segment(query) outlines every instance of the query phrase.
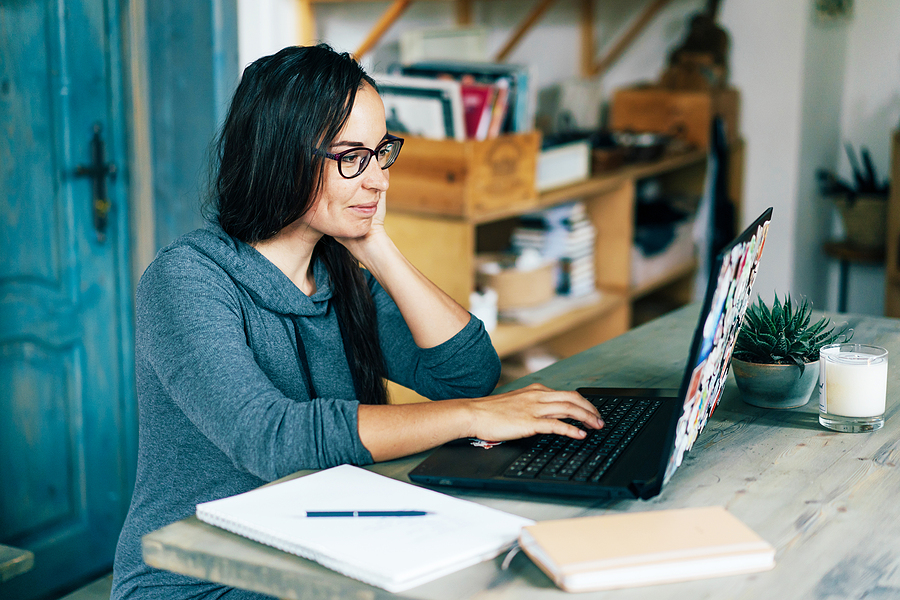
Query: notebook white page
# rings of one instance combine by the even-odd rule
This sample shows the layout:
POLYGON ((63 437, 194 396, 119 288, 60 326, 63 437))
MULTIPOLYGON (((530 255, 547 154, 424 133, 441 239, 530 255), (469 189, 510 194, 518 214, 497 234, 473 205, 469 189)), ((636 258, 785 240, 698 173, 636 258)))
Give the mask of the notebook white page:
POLYGON ((344 465, 235 496, 197 505, 196 515, 200 520, 257 541, 312 560, 341 573, 392 592, 402 591, 499 555, 516 541, 522 527, 533 521, 468 501, 385 477, 354 466, 344 465), (357 510, 423 510, 432 514, 412 517, 305 518, 305 511, 353 511, 357 510))

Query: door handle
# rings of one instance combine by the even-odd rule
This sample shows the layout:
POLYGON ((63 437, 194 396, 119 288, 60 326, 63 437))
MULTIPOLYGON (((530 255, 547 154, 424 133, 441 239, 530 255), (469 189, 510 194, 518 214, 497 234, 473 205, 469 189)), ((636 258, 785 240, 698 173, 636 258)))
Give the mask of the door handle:
POLYGON ((91 205, 92 219, 98 242, 104 242, 106 238, 106 232, 108 224, 108 216, 111 206, 107 192, 107 177, 114 180, 117 172, 115 164, 105 162, 105 146, 101 136, 102 128, 101 123, 95 123, 93 127, 93 135, 90 142, 90 151, 91 163, 87 165, 77 165, 75 175, 81 177, 89 177, 92 181, 92 192, 91 205))

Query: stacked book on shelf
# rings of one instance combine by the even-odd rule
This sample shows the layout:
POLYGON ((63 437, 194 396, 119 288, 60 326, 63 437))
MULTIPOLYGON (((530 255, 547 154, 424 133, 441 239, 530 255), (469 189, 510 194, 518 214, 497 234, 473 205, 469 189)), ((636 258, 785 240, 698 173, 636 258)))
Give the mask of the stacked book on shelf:
POLYGON ((580 200, 521 216, 519 225, 513 230, 510 243, 513 254, 538 253, 543 260, 557 264, 555 278, 555 297, 551 301, 539 306, 501 311, 500 318, 530 325, 537 324, 576 308, 598 302, 599 296, 596 286, 594 254, 596 231, 587 214, 585 204, 580 200))
POLYGON ((587 216, 585 205, 582 201, 576 201, 525 215, 520 219, 521 223, 512 233, 511 244, 514 252, 521 253, 527 249, 535 249, 546 260, 558 261, 559 267, 556 283, 557 294, 571 297, 584 296, 595 292, 594 248, 596 236, 595 228, 587 216))
POLYGON ((387 74, 374 76, 385 104, 389 132, 398 134, 406 133, 432 139, 481 140, 492 138, 504 133, 519 133, 531 130, 534 117, 533 91, 529 89, 529 70, 525 66, 482 62, 439 60, 392 66, 387 74))

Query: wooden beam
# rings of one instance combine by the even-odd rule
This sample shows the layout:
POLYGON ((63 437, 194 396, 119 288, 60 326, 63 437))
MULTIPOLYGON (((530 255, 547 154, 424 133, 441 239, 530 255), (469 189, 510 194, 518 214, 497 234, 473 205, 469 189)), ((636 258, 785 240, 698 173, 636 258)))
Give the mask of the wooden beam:
POLYGON ((367 37, 355 53, 355 57, 359 60, 376 45, 384 34, 402 15, 412 3, 413 0, 394 0, 372 29, 367 37))
POLYGON ((472 10, 473 0, 456 0, 456 20, 458 25, 468 26, 472 24, 473 20, 473 12, 472 10))
POLYGON ((613 64, 650 22, 660 10, 668 4, 671 0, 652 0, 650 3, 613 46, 608 53, 593 66, 590 75, 601 75, 613 64))
POLYGON ((311 0, 298 0, 297 5, 298 30, 299 37, 298 44, 306 46, 316 44, 316 35, 315 18, 311 0))
POLYGON ((581 33, 581 47, 580 68, 581 76, 587 78, 593 76, 594 46, 594 0, 581 0, 581 21, 580 25, 581 33))
POLYGON ((532 11, 520 25, 509 40, 495 56, 495 62, 502 62, 506 59, 521 39, 543 14, 556 0, 540 0, 532 11))

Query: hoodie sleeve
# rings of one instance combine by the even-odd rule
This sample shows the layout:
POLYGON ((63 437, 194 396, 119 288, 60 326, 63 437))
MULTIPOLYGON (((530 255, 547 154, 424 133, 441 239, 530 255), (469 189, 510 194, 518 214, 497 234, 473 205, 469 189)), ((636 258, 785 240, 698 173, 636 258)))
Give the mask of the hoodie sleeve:
MULTIPOLYGON (((241 305, 235 286, 219 267, 203 257, 177 250, 162 254, 146 271, 138 286, 136 310, 136 354, 138 360, 147 362, 158 380, 157 391, 141 398, 142 404, 174 403, 193 425, 231 460, 237 468, 269 481, 301 469, 324 468, 340 464, 370 464, 373 458, 359 440, 357 422, 358 403, 354 400, 293 399, 284 395, 263 372, 248 345, 241 305)), ((157 404, 159 410, 168 410, 166 406, 157 404)), ((153 406, 142 406, 142 412, 153 406)))
POLYGON ((439 346, 424 349, 417 346, 399 308, 372 275, 365 271, 376 304, 380 340, 386 363, 389 379, 433 400, 468 397, 481 397, 491 393, 499 380, 500 372, 500 360, 481 321, 472 315, 466 326, 454 336, 439 346))

